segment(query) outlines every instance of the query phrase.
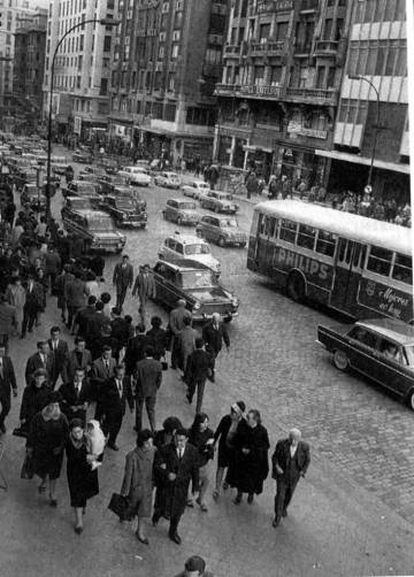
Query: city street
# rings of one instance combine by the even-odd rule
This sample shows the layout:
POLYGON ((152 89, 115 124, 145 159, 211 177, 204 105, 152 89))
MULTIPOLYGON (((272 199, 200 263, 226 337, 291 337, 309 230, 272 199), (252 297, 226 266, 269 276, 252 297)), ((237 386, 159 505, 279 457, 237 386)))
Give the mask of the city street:
MULTIPOLYGON (((209 495, 207 515, 196 509, 186 511, 182 524, 183 545, 179 548, 167 539, 167 524, 148 529, 149 547, 139 544, 129 523, 122 524, 106 509, 112 492, 120 490, 126 452, 134 448, 133 418, 128 413, 120 438, 120 453, 106 452, 104 464, 99 471, 101 491, 88 508, 83 536, 75 536, 64 472, 58 484, 59 508, 53 511, 37 492, 35 482, 20 480, 19 474, 24 454, 24 441, 10 435, 18 420, 26 358, 34 352, 37 340, 48 335, 49 327, 60 319, 52 297, 41 326, 25 340, 14 340, 10 349, 18 375, 19 397, 15 399, 7 424, 5 455, 0 465, 9 482, 9 491, 0 493, 2 536, 0 547, 0 575, 6 577, 21 575, 41 576, 168 577, 179 573, 187 556, 200 553, 217 577, 305 576, 392 575, 413 573, 414 499, 412 488, 414 457, 413 413, 396 399, 358 376, 337 372, 325 351, 315 342, 318 323, 338 326, 343 321, 325 312, 293 302, 246 269, 246 249, 212 247, 212 252, 222 263, 222 282, 241 299, 239 317, 230 326, 231 350, 218 359, 216 383, 207 385, 204 408, 214 429, 234 401, 244 400, 249 408, 259 409, 271 440, 271 454, 277 441, 293 426, 299 427, 311 448, 312 463, 305 481, 301 481, 287 518, 277 530, 271 528, 274 482, 268 478, 264 493, 251 505, 234 506, 230 490, 216 504, 209 495)), ((180 228, 162 219, 164 202, 182 193, 153 187, 138 190, 148 204, 148 226, 146 231, 128 231, 126 250, 137 272, 139 264, 156 263, 158 247, 166 236, 180 228)), ((195 410, 186 403, 184 386, 174 371, 167 371, 162 385, 157 406, 157 426, 167 415, 176 414, 189 426, 195 410)), ((240 199, 239 225, 248 233, 254 205, 240 199)), ((102 290, 111 290, 112 269, 120 257, 108 257, 102 290)), ((129 295, 124 311, 138 321, 137 306, 129 295)), ((63 200, 59 191, 53 201, 53 215, 59 216, 63 200)), ((152 304, 150 312, 161 312, 166 321, 167 313, 152 304)))

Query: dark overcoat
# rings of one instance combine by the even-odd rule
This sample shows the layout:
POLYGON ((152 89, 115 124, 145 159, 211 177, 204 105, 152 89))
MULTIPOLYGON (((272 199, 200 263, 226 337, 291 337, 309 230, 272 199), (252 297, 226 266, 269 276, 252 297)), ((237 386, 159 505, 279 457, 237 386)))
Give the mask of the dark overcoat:
POLYGON ((270 445, 267 430, 260 424, 253 428, 246 426, 239 426, 234 441, 234 466, 233 477, 230 484, 235 487, 242 493, 261 494, 263 490, 263 482, 267 477, 269 472, 268 453, 270 445), (249 451, 246 455, 242 449, 246 449, 249 451))

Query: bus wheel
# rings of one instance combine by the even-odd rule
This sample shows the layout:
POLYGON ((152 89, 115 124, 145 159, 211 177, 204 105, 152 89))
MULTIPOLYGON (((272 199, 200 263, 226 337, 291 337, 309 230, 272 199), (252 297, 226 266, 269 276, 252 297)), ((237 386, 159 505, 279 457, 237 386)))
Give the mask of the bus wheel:
POLYGON ((410 409, 414 411, 414 389, 411 389, 407 397, 407 403, 410 409))
POLYGON ((302 301, 305 297, 306 292, 305 289, 305 283, 303 278, 298 274, 292 273, 289 277, 287 287, 287 291, 290 298, 295 301, 298 302, 302 301))
POLYGON ((336 350, 333 355, 333 362, 335 366, 338 370, 345 371, 348 369, 349 365, 349 360, 345 352, 344 352, 340 350, 336 350))

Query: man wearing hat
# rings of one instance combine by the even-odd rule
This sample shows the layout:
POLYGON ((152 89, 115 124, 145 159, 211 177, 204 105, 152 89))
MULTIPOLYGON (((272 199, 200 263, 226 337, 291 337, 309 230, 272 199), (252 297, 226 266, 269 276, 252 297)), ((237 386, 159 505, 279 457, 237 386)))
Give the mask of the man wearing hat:
POLYGON ((116 264, 114 271, 113 278, 113 283, 116 288, 116 307, 122 310, 123 305, 125 300, 128 289, 132 287, 133 279, 133 266, 130 264, 128 255, 124 254, 122 257, 122 261, 116 264))
POLYGON ((287 516, 287 508, 292 498, 298 482, 300 478, 305 476, 310 463, 310 452, 309 445, 301 440, 301 433, 299 429, 294 428, 290 430, 288 439, 279 440, 276 445, 275 451, 272 457, 272 463, 273 467, 272 476, 276 481, 275 512, 275 517, 273 523, 273 527, 277 527, 280 523, 282 518, 287 516))
POLYGON ((214 577, 212 573, 206 570, 206 562, 199 556, 195 555, 188 558, 185 563, 183 572, 179 573, 176 577, 214 577))

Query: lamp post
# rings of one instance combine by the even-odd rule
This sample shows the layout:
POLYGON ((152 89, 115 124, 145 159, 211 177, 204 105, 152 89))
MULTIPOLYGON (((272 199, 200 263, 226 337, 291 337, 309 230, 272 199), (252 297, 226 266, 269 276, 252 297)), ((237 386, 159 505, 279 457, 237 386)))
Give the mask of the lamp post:
POLYGON ((48 128, 47 137, 48 141, 47 160, 46 200, 46 218, 50 219, 51 212, 50 208, 51 198, 51 165, 52 143, 52 112, 54 89, 55 63, 59 49, 66 37, 76 29, 88 24, 99 24, 101 25, 115 27, 119 25, 119 21, 109 18, 104 18, 100 19, 91 19, 85 20, 74 25, 66 31, 64 35, 60 39, 57 44, 54 51, 51 64, 50 75, 49 101, 48 122, 48 128))
POLYGON ((372 191, 372 177, 373 171, 376 152, 378 133, 380 126, 380 100, 379 93, 373 82, 366 77, 362 75, 349 75, 350 80, 360 80, 365 82, 374 90, 376 97, 376 122, 373 141, 370 166, 368 177, 367 186, 371 187, 372 191))

